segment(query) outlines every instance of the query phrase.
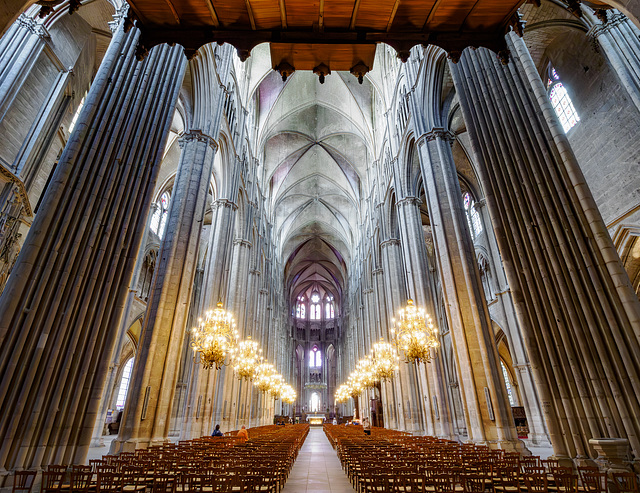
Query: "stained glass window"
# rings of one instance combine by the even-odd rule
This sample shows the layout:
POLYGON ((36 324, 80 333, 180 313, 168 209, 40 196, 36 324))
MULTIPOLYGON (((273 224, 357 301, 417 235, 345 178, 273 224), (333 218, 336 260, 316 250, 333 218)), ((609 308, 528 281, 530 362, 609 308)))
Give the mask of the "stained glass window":
POLYGON ((482 233, 483 229, 482 221, 480 215, 478 211, 475 207, 475 202, 469 193, 463 193, 463 203, 468 224, 470 230, 472 234, 473 238, 475 238, 482 233))
POLYGON ((306 307, 304 303, 304 297, 300 297, 298 300, 296 307, 296 318, 304 319, 306 316, 306 307))
POLYGON ((567 132, 580 121, 579 116, 566 89, 562 83, 558 74, 552 66, 550 66, 547 81, 547 89, 549 98, 566 134, 567 132))
POLYGON ((319 302, 321 297, 316 293, 311 295, 311 300, 312 304, 310 306, 310 320, 321 320, 321 307, 319 302))
POLYGON ((161 196, 160 200, 157 204, 157 207, 153 215, 151 220, 150 225, 151 230, 155 233, 162 239, 163 235, 166 225, 168 214, 168 209, 169 205, 170 197, 168 192, 164 192, 161 196))
POLYGON ((321 367, 322 363, 322 357, 321 352, 317 346, 315 346, 310 350, 309 355, 309 366, 312 367, 321 367))

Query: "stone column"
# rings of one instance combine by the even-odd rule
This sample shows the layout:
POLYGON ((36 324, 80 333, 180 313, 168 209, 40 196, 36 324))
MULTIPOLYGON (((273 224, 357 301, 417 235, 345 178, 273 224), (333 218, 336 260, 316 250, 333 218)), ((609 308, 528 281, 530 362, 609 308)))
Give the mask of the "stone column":
POLYGON ((0 301, 0 432, 0 467, 7 469, 39 467, 49 463, 80 463, 84 461, 91 438, 132 274, 142 238, 163 151, 187 61, 178 47, 157 46, 143 63, 136 61, 134 54, 139 32, 134 29, 126 34, 120 29, 115 34, 88 95, 75 132, 66 146, 0 301))
POLYGON ((5 115, 45 46, 45 40, 47 34, 43 26, 34 19, 22 13, 0 40, 0 98, 0 122, 4 119, 5 115))
POLYGON ((585 16, 593 25, 587 34, 598 43, 607 59, 638 110, 640 110, 640 30, 623 14, 612 11, 606 13, 608 19, 606 23, 599 23, 594 15, 589 13, 590 9, 584 8, 585 16))
POLYGON ((141 243, 141 247, 138 253, 134 273, 129 286, 129 290, 121 319, 118 325, 118 338, 113 355, 111 364, 109 367, 103 394, 100 400, 100 411, 96 420, 91 446, 104 446, 103 434, 106 415, 113 398, 119 367, 119 361, 122 349, 127 339, 128 324, 129 318, 135 298, 140 275, 144 262, 151 220, 155 212, 158 208, 158 204, 152 203, 147 218, 146 226, 141 243))
POLYGON ((628 438, 635 455, 639 455, 640 369, 640 305, 563 131, 547 97, 545 89, 523 41, 511 33, 507 38, 513 60, 506 66, 499 65, 493 54, 483 49, 465 52, 459 64, 450 66, 471 140, 475 159, 504 263, 555 454, 559 457, 583 457, 596 454, 589 447, 589 438, 612 437, 628 438))
POLYGON ((450 135, 441 129, 433 129, 419 137, 417 144, 433 230, 437 261, 439 266, 450 325, 460 373, 460 382, 465 405, 470 439, 476 442, 486 442, 504 448, 514 448, 517 437, 501 373, 495 340, 482 288, 472 241, 462 206, 462 196, 450 146, 450 135))

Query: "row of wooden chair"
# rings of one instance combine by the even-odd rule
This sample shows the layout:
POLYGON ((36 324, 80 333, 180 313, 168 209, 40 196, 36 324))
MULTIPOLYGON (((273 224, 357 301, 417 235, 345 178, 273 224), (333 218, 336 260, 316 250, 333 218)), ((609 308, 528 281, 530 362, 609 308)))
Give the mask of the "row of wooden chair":
POLYGON ((608 493, 639 493, 636 475, 630 471, 611 474, 609 484, 607 476, 596 467, 579 467, 576 472, 572 467, 563 467, 556 459, 543 460, 534 456, 521 456, 517 453, 491 449, 473 444, 464 444, 432 437, 415 437, 389 430, 373 428, 371 436, 364 435, 360 427, 325 425, 324 432, 336 450, 345 472, 356 490, 360 493, 378 492, 495 493, 608 493))
MULTIPOLYGON (((49 465, 42 474, 41 493, 242 493, 246 492, 277 493, 282 489, 309 429, 309 424, 287 426, 270 426, 249 429, 249 441, 238 440, 233 433, 221 438, 207 437, 123 453, 117 456, 104 455, 102 459, 91 460, 89 465, 49 465)), ((36 471, 17 471, 14 477, 13 493, 30 493, 36 477, 36 471)))

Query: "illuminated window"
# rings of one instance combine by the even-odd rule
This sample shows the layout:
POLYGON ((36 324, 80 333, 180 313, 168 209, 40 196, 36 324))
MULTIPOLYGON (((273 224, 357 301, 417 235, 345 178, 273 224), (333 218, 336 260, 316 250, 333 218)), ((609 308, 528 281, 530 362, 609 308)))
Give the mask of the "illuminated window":
POLYGON ((321 312, 320 297, 316 292, 311 296, 310 315, 310 320, 321 320, 321 312))
POLYGON ((156 210, 153 215, 151 220, 150 225, 151 230, 155 233, 162 239, 165 228, 168 215, 168 209, 169 205, 170 197, 168 192, 164 192, 161 196, 160 200, 157 204, 156 210))
POLYGON ((513 390, 509 373, 503 361, 501 361, 501 366, 505 383, 510 406, 516 406, 515 397, 514 399, 513 390))
POLYGON ((333 298, 327 298, 327 300, 325 306, 325 318, 328 319, 333 319, 334 317, 334 305, 332 299, 333 298))
POLYGON ((310 349, 309 356, 309 366, 318 368, 322 366, 322 357, 321 352, 317 346, 314 346, 311 351, 310 349))
POLYGON ((304 297, 300 297, 298 300, 296 308, 296 318, 304 319, 306 316, 306 308, 304 302, 304 297))
POLYGON ((549 64, 547 79, 547 94, 565 132, 567 132, 581 120, 572 102, 566 89, 560 80, 560 78, 555 69, 549 64))
POLYGON ((480 214, 475 207, 475 202, 469 193, 464 192, 463 197, 463 203, 468 224, 471 232, 474 239, 483 232, 483 227, 481 219, 480 214))
POLYGON ((122 374, 118 395, 116 403, 116 409, 121 410, 123 409, 125 403, 130 382, 131 376, 134 360, 133 356, 127 362, 124 367, 122 374))
POLYGON ((80 114, 85 102, 86 94, 85 92, 85 94, 82 98, 78 106, 71 122, 69 126, 69 133, 71 134, 75 126, 80 114))

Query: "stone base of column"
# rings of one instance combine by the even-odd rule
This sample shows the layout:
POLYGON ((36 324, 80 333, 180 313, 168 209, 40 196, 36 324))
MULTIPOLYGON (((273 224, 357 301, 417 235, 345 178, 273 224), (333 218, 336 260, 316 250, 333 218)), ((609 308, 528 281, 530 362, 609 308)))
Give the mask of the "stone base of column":
POLYGON ((530 451, 525 445, 523 441, 519 439, 514 440, 502 440, 486 441, 472 442, 478 445, 483 445, 487 446, 491 449, 498 450, 503 450, 507 452, 517 452, 522 455, 526 456, 531 455, 530 451))
POLYGON ((524 440, 525 444, 529 443, 533 446, 538 447, 547 447, 551 448, 552 445, 547 435, 543 433, 530 433, 527 439, 524 440))
POLYGON ((630 471, 631 467, 629 460, 629 440, 622 438, 595 438, 589 440, 589 443, 599 455, 594 461, 600 469, 608 473, 630 471))
POLYGON ((133 439, 123 440, 115 439, 111 444, 109 455, 118 455, 122 452, 133 452, 138 449, 145 449, 154 446, 161 446, 167 443, 171 443, 170 439, 153 439, 149 440, 141 439, 133 439))

